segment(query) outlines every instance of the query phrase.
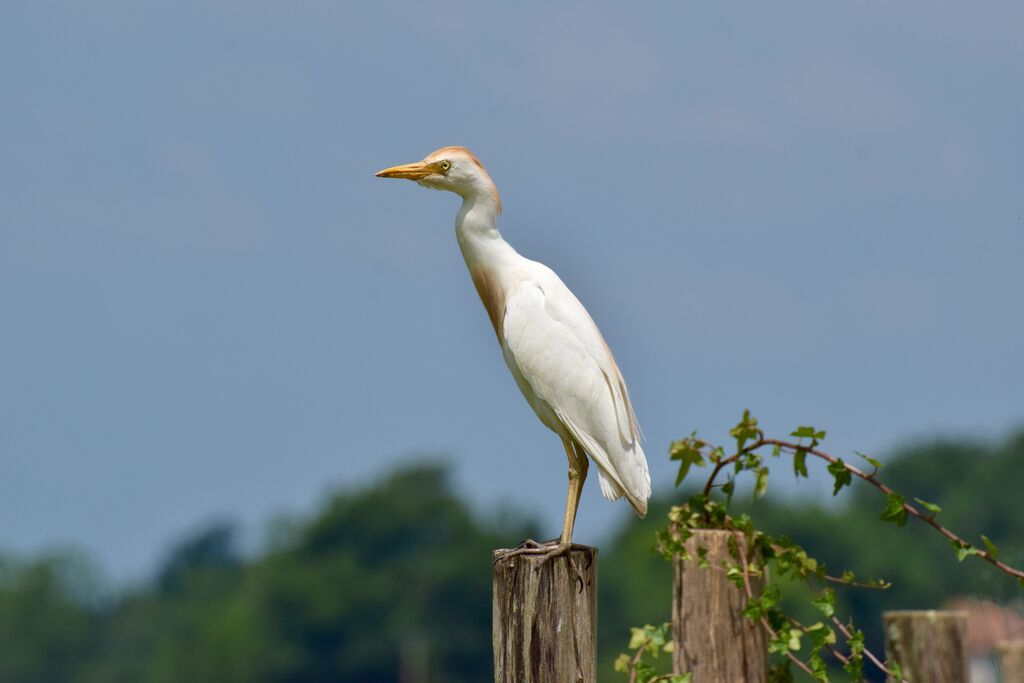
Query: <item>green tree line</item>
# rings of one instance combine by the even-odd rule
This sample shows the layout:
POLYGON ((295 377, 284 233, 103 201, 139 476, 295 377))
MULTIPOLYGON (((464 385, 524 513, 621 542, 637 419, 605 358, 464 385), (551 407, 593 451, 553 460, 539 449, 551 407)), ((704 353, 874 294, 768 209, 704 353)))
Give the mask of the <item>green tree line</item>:
MULTIPOLYGON (((536 524, 523 514, 496 519, 477 514, 455 490, 447 467, 434 461, 405 465, 370 485, 338 491, 312 516, 275 530, 273 542, 253 557, 239 553, 236 527, 213 523, 176 546, 152 579, 134 588, 111 590, 87 558, 70 554, 25 559, 0 557, 0 681, 7 683, 270 683, 475 683, 492 677, 490 550, 537 533, 536 524)), ((846 589, 840 593, 838 609, 855 617, 873 647, 880 647, 880 614, 883 609, 934 608, 956 594, 1009 602, 1023 595, 1019 586, 969 559, 959 564, 942 538, 912 524, 900 529, 877 521, 884 501, 875 490, 855 483, 852 498, 843 506, 823 506, 800 499, 784 501, 770 494, 747 508, 759 527, 789 536, 835 568, 894 582, 888 591, 846 589)), ((881 476, 894 488, 942 505, 944 520, 967 538, 987 534, 1016 565, 1024 564, 1024 431, 998 443, 945 439, 906 448, 890 456, 881 476)), ((667 509, 683 495, 664 486, 645 520, 630 519, 601 544, 599 630, 602 683, 620 680, 611 663, 624 647, 631 625, 664 622, 670 618, 671 567, 653 552, 656 531, 664 528, 667 509)))

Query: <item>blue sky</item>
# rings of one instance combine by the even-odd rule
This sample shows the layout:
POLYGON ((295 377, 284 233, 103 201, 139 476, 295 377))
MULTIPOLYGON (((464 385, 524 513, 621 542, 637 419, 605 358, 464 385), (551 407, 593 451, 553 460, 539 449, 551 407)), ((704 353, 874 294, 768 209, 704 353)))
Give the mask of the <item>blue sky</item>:
MULTIPOLYGON (((423 454, 447 454, 460 487, 482 509, 508 503, 537 513, 555 535, 564 502, 565 462, 559 443, 532 415, 507 373, 454 241, 455 197, 372 176, 378 168, 419 158, 441 145, 466 144, 483 159, 503 193, 502 232, 520 251, 553 267, 588 307, 615 351, 632 390, 656 481, 670 482, 667 442, 694 429, 719 439, 747 406, 776 434, 806 422, 828 429, 833 450, 884 453, 896 443, 937 433, 997 436, 1024 422, 1024 267, 1024 44, 1020 3, 776 3, 744 7, 701 2, 633 4, 586 2, 508 6, 468 2, 410 3, 130 2, 10 2, 0 13, 0 74, 5 104, 0 123, 0 520, 0 549, 31 553, 67 543, 86 549, 115 577, 141 577, 173 539, 213 517, 239 518, 254 532, 277 513, 310 511, 332 487, 370 480, 397 462, 423 454)), ((592 481, 582 504, 576 539, 595 544, 630 513, 625 505, 604 503, 592 481)))

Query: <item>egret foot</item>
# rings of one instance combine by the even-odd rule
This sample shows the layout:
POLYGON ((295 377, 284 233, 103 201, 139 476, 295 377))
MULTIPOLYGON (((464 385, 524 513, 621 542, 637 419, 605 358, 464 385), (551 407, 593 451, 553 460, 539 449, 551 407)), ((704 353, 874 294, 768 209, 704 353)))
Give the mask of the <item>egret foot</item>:
POLYGON ((540 542, 530 539, 525 539, 514 548, 506 549, 500 549, 495 551, 495 557, 492 564, 496 565, 500 562, 513 556, 521 554, 532 554, 558 544, 559 539, 553 539, 548 541, 540 542))
POLYGON ((496 550, 493 565, 520 555, 539 557, 545 562, 555 557, 568 555, 573 546, 572 542, 562 542, 558 539, 554 539, 541 543, 528 539, 515 548, 496 550))

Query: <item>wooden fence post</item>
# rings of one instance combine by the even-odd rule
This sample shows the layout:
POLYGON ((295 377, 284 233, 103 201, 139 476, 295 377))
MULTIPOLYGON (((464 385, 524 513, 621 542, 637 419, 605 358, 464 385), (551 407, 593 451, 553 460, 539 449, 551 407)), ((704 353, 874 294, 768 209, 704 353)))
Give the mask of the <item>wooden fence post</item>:
POLYGON ((562 556, 546 561, 524 554, 497 563, 493 570, 493 603, 492 632, 496 683, 596 683, 597 553, 597 549, 573 544, 570 557, 562 556))
MULTIPOLYGON (((914 683, 968 683, 968 659, 966 647, 967 615, 963 612, 921 610, 917 611, 889 611, 883 613, 886 638, 886 656, 891 661, 896 661, 907 678, 914 683)), ((896 679, 889 677, 889 683, 896 683, 896 679)))
POLYGON ((1016 640, 1014 641, 1004 641, 999 643, 996 648, 1000 656, 1001 683, 1024 683, 1024 640, 1016 640))
MULTIPOLYGON (((685 561, 675 557, 675 578, 673 602, 673 671, 678 674, 692 673, 694 683, 763 683, 767 678, 768 660, 766 638, 762 628, 742 614, 747 604, 746 594, 727 578, 721 565, 726 562, 736 564, 736 559, 729 554, 728 541, 733 532, 722 530, 695 530, 684 545, 691 559, 685 561), (706 568, 700 567, 698 548, 706 549, 705 559, 711 565, 706 568)), ((752 590, 756 595, 763 589, 763 582, 751 577, 752 590)))

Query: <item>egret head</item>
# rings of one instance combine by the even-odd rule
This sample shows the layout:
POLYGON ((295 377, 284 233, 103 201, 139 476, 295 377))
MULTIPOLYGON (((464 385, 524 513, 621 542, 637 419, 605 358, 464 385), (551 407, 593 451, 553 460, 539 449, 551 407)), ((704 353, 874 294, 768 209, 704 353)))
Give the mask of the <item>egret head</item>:
POLYGON ((475 155, 464 147, 452 146, 439 149, 429 154, 421 161, 388 168, 377 172, 375 176, 386 178, 401 178, 413 180, 425 187, 453 192, 461 196, 465 199, 488 198, 495 203, 497 211, 501 211, 501 204, 497 189, 483 165, 475 155))

